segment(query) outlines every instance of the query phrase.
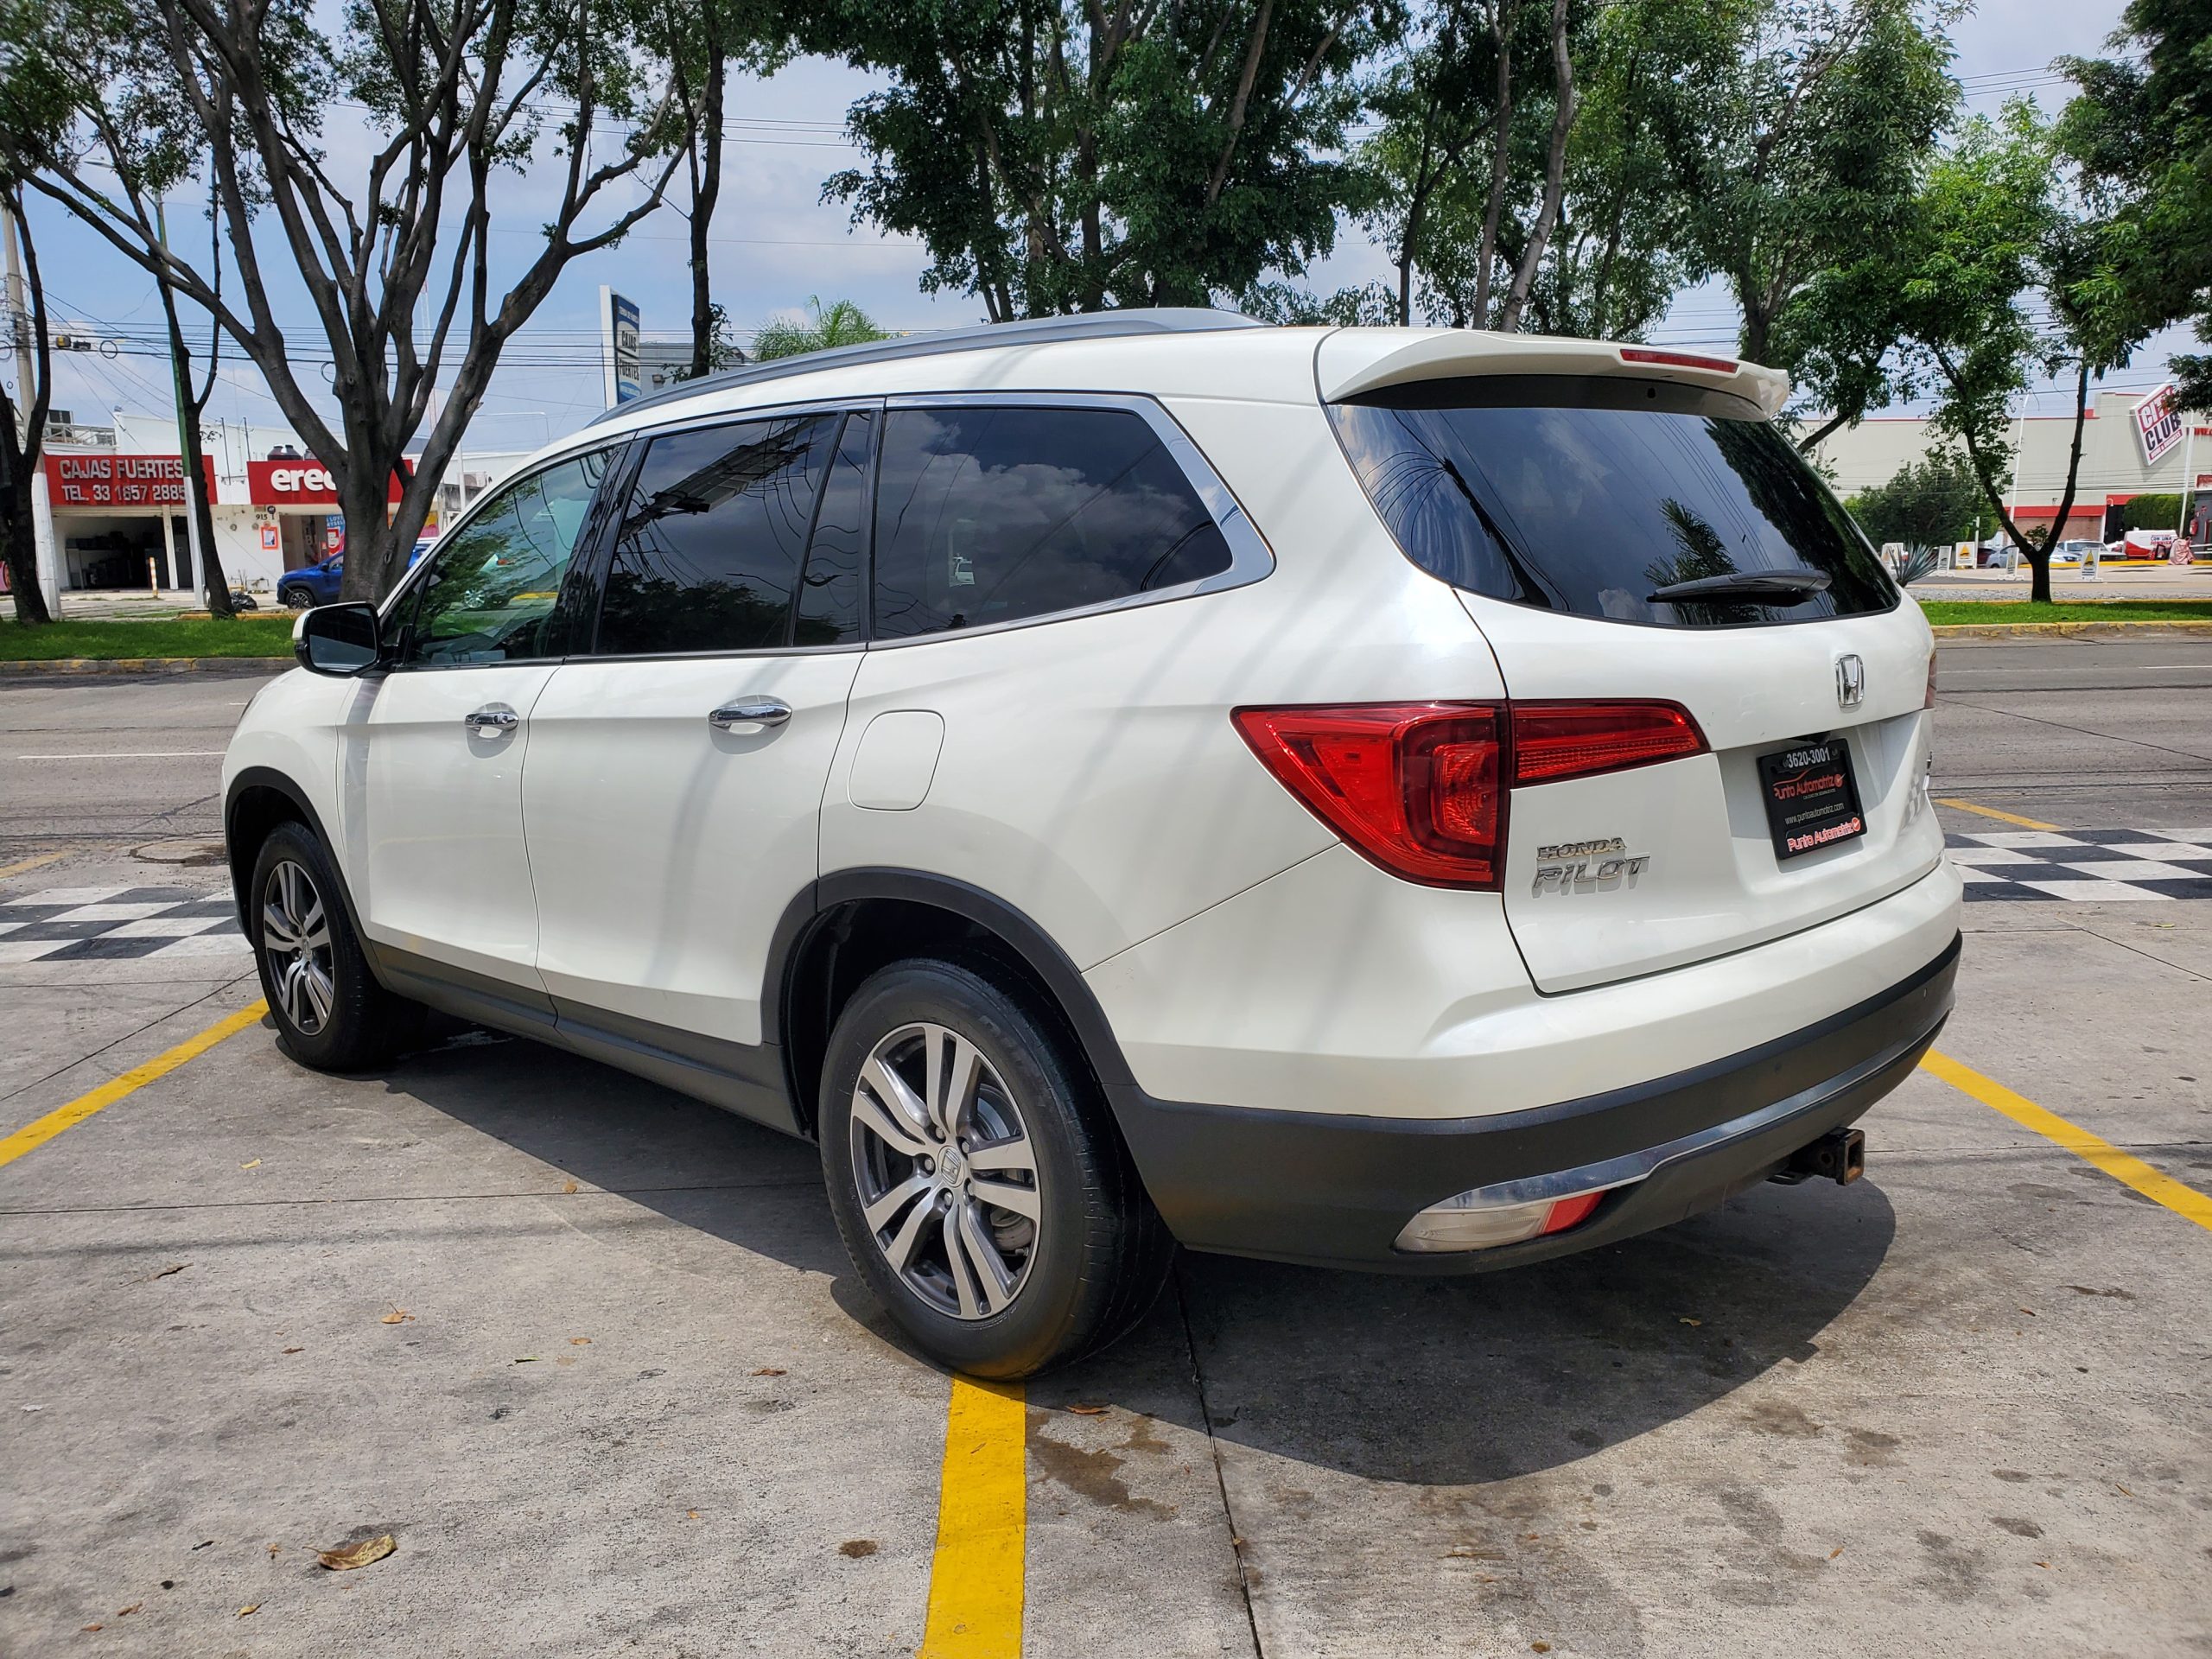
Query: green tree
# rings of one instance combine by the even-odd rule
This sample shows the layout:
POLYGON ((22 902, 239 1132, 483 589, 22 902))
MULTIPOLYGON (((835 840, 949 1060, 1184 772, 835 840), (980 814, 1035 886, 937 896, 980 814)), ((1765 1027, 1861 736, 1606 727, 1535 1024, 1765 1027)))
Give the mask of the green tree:
POLYGON ((1850 497, 1845 504, 1872 543, 1939 545, 1971 537, 1981 506, 1980 486, 1972 469, 1955 451, 1937 450, 1917 463, 1908 463, 1886 481, 1850 497))
POLYGON ((1898 384, 1908 394, 1925 389, 1936 398, 1929 429, 1937 440, 1961 445, 1987 506, 2007 536, 2026 550, 2033 573, 2032 598, 2049 600, 2049 547, 2021 533, 2003 500, 2012 463, 2005 448, 2012 400, 2024 391, 2032 370, 2049 362, 2047 349, 2025 308, 2025 296, 2043 281, 2044 258, 2062 222, 2054 200, 2053 156, 2048 130, 2028 100, 2013 100, 1996 120, 1977 116, 1964 124, 1950 148, 1929 168, 1908 233, 1897 243, 1899 319, 1904 336, 1898 384))
POLYGON ((1669 0, 1620 0, 1592 10, 1574 48, 1582 102, 1568 147, 1561 214, 1530 295, 1529 321, 1535 332, 1605 339, 1638 339, 1664 312, 1686 273, 1683 249, 1693 203, 1670 165, 1674 124, 1684 118, 1683 86, 1702 79, 1709 59, 1724 41, 1712 9, 1669 0))
POLYGON ((1417 43, 1384 70, 1371 95, 1382 126, 1359 156, 1377 192, 1366 217, 1370 232, 1387 248, 1397 273, 1397 321, 1412 321, 1416 268, 1425 280, 1423 310, 1459 325, 1519 328, 1560 216, 1567 188, 1568 148, 1580 103, 1575 67, 1578 47, 1588 32, 1589 8, 1564 0, 1439 0, 1419 22, 1417 43))
POLYGON ((1352 71, 1376 47, 1393 0, 1224 0, 1162 5, 1153 0, 827 0, 800 24, 800 43, 887 74, 893 85, 853 106, 849 124, 868 163, 831 177, 824 198, 850 202, 857 217, 923 238, 931 253, 924 288, 976 293, 991 321, 1142 304, 1199 304, 1245 289, 1271 269, 1295 275, 1333 246, 1338 210, 1356 202, 1357 174, 1341 156, 1360 99, 1352 71))
POLYGON ((879 327, 859 306, 851 301, 838 300, 825 308, 818 297, 810 297, 807 303, 811 321, 804 322, 779 318, 764 325, 755 335, 753 356, 756 360, 767 361, 839 346, 864 343, 889 338, 887 332, 879 327))
MULTIPOLYGON (((2130 0, 2112 44, 2133 49, 2127 60, 2062 60, 2059 65, 2083 87, 2060 118, 2060 143, 2082 168, 2086 186, 2107 208, 2114 226, 2108 246, 2110 264, 2131 311, 2156 327, 2194 318, 2198 339, 2212 345, 2212 0, 2130 0)), ((2181 404, 2190 408, 2212 407, 2212 354, 2180 354, 2172 359, 2181 404)))
POLYGON ((729 356, 725 315, 712 296, 709 241, 721 194, 730 70, 734 67, 758 74, 772 73, 789 57, 790 41, 773 0, 640 0, 637 27, 639 40, 665 64, 677 137, 688 188, 686 219, 691 298, 692 359, 683 378, 694 378, 725 365, 729 356))
POLYGON ((1667 128, 1677 181, 1692 205, 1684 238, 1690 276, 1725 278, 1742 312, 1741 355, 1787 371, 1829 410, 1830 423, 1803 440, 1805 448, 1860 414, 1887 385, 1878 366, 1896 338, 1880 262, 1910 217, 1921 172, 1958 100, 1943 25, 1956 6, 1929 0, 1716 0, 1706 9, 1716 41, 1667 128), (1856 271, 1859 280, 1844 282, 1829 274, 1856 271))
POLYGON ((32 182, 177 296, 214 317, 261 373, 284 416, 332 475, 347 528, 346 595, 378 597, 397 580, 505 345, 537 310, 571 259, 612 245, 658 205, 677 162, 671 92, 657 86, 627 14, 509 0, 357 0, 336 13, 305 0, 54 0, 11 13, 24 56, 45 65, 60 86, 70 118, 36 160, 32 182), (549 199, 535 210, 542 239, 502 292, 493 280, 493 185, 545 156, 549 199), (165 191, 188 182, 213 188, 229 259, 202 263, 163 240, 156 209, 165 191), (278 321, 278 271, 302 283, 321 339, 303 350, 278 321), (359 173, 341 183, 325 130, 335 120, 354 128, 359 173), (238 281, 236 298, 218 287, 214 267, 227 262, 238 281), (387 511, 387 487, 396 473, 405 478, 397 507, 387 511), (420 465, 403 465, 421 433, 420 465))

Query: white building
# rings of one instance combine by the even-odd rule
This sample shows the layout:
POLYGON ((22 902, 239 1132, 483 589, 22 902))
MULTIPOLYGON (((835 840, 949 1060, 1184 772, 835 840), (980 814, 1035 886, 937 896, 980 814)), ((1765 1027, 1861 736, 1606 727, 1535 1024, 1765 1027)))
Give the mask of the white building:
MULTIPOLYGON (((204 580, 192 556, 179 437, 173 415, 116 411, 106 424, 86 424, 59 412, 53 417, 35 491, 38 563, 50 605, 73 590, 150 591, 191 606, 204 600, 204 580)), ((283 575, 344 550, 344 530, 329 475, 287 429, 250 423, 216 421, 203 425, 202 442, 210 482, 216 554, 229 583, 257 594, 273 594, 283 575)), ((470 453, 465 447, 442 485, 426 537, 523 461, 523 452, 470 453)))
MULTIPOLYGON (((2075 505, 2058 538, 2113 539, 2118 532, 2107 528, 2109 514, 2137 493, 2177 493, 2185 486, 2212 492, 2212 428, 2202 413, 2183 413, 2179 435, 2153 464, 2147 461, 2136 417, 2141 392, 2098 392, 2085 423, 2075 505)), ((1925 461, 1934 447, 1925 418, 1877 416, 1830 435, 1815 451, 1841 497, 1886 482, 1904 467, 1925 461)), ((2063 492, 2075 423, 2069 413, 2018 418, 2008 429, 2008 442, 2017 461, 2005 505, 2024 532, 2050 524, 2063 492)), ((1993 514, 1983 527, 1984 538, 1999 532, 1993 514)), ((2207 529, 2200 526, 2192 538, 2204 540, 2207 529)))

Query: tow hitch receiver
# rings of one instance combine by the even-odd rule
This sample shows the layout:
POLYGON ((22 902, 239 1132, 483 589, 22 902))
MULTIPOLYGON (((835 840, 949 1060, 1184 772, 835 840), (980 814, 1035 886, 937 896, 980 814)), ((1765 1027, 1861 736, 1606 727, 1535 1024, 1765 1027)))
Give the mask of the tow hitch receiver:
POLYGON ((1859 1179, 1865 1171, 1865 1140, 1863 1131, 1853 1127, 1832 1129, 1793 1154, 1772 1179, 1785 1184, 1797 1184, 1809 1178, 1830 1179, 1845 1186, 1859 1179))

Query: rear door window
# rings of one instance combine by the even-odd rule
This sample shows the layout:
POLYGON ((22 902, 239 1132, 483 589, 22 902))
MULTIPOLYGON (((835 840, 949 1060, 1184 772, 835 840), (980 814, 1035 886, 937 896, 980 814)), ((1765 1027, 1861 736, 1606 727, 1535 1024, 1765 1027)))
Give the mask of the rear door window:
POLYGON ((601 601, 596 649, 601 655, 688 653, 781 648, 790 645, 803 557, 841 416, 834 413, 750 422, 666 434, 652 439, 624 505, 601 601))
POLYGON ((876 638, 891 639, 1011 622, 1120 601, 1217 575, 1231 567, 1231 550, 1204 502, 1148 422, 1130 410, 986 406, 893 410, 886 416, 876 506, 874 622, 876 638))
POLYGON ((1783 435, 1740 398, 1672 384, 1626 378, 1500 376, 1426 383, 1330 407, 1331 416, 1355 473, 1400 546, 1417 565, 1460 588, 1513 602, 1611 620, 1688 627, 1799 621, 1890 609, 1897 594, 1864 536, 1783 435), (1675 584, 1717 577, 1809 575, 1815 584, 1798 595, 1662 601, 1652 595, 1675 584))

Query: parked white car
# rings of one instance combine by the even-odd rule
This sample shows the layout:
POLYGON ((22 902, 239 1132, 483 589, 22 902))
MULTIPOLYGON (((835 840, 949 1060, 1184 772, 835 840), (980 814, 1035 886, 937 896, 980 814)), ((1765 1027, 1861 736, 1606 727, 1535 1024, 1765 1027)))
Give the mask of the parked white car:
POLYGON ((1848 518, 1773 427, 1787 383, 1764 368, 1638 346, 1451 331, 1267 328, 1210 312, 1137 311, 966 331, 747 368, 630 405, 554 446, 472 509, 383 607, 335 605, 302 616, 296 671, 260 692, 233 738, 223 775, 231 873, 284 1049, 307 1065, 353 1069, 393 1055, 424 1004, 612 1063, 819 1144, 833 1210, 857 1269, 921 1349, 970 1372, 1020 1376, 1110 1341, 1154 1299, 1171 1246, 1432 1274, 1497 1268, 1608 1243, 1681 1219, 1764 1179, 1857 1174, 1857 1118, 1908 1074, 1950 1007, 1961 893, 1927 796, 1932 639, 1848 518))

